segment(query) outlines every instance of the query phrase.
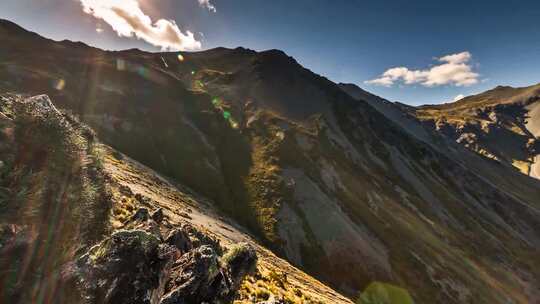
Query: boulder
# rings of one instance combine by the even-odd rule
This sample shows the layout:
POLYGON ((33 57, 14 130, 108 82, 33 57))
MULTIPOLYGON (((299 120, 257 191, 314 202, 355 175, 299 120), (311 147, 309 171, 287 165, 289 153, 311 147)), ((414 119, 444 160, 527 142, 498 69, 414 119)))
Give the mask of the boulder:
POLYGON ((217 277, 220 273, 218 261, 218 257, 212 247, 205 245, 193 250, 179 259, 174 263, 170 279, 166 286, 166 293, 160 304, 200 303, 209 302, 215 298, 216 291, 213 287, 217 277))
POLYGON ((165 242, 170 245, 175 247, 176 248, 182 253, 186 253, 192 249, 193 245, 189 236, 184 230, 180 229, 175 229, 171 231, 170 232, 166 238, 165 242))
POLYGON ((150 217, 150 215, 148 209, 144 208, 139 208, 131 218, 132 221, 147 221, 150 217))
POLYGON ((189 224, 185 223, 179 228, 184 231, 189 237, 191 241, 193 248, 196 248, 205 245, 211 246, 215 250, 218 255, 222 255, 223 251, 220 244, 218 240, 201 231, 193 226, 189 224))
POLYGON ((162 299, 161 304, 204 303, 225 303, 231 301, 242 281, 247 274, 255 269, 255 265, 257 258, 255 250, 250 246, 246 244, 241 244, 231 248, 220 260, 211 246, 205 245, 193 250, 176 261, 171 271, 171 276, 166 286, 166 294, 162 299))
POLYGON ((162 236, 160 227, 159 223, 152 219, 152 216, 146 208, 139 208, 132 216, 129 222, 125 225, 124 229, 132 229, 143 230, 150 233, 160 240, 162 240, 162 236))
POLYGON ((159 224, 163 221, 164 217, 163 210, 162 208, 159 208, 151 214, 151 218, 157 223, 159 224))

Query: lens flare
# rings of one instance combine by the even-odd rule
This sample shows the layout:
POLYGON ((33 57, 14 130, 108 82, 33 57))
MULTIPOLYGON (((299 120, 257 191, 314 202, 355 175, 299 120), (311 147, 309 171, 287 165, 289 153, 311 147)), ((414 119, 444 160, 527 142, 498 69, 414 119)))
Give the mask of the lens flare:
POLYGON ((56 90, 61 91, 65 88, 66 84, 65 80, 63 79, 59 79, 57 80, 56 80, 53 86, 56 90))
POLYGON ((121 59, 117 59, 116 62, 116 66, 117 70, 122 71, 124 71, 126 68, 126 64, 125 60, 121 59))
POLYGON ((222 106, 221 105, 221 100, 220 102, 219 98, 213 98, 212 100, 212 104, 216 107, 222 106))
POLYGON ((161 57, 162 62, 165 67, 168 68, 169 66, 167 62, 164 57, 161 57))
POLYGON ((141 77, 145 78, 149 75, 147 75, 147 71, 145 67, 141 66, 138 66, 137 68, 137 72, 141 77))
POLYGON ((226 104, 221 98, 217 97, 213 97, 211 101, 215 109, 221 113, 223 117, 230 125, 233 129, 237 129, 241 126, 240 125, 233 117, 230 111, 228 111, 223 108, 225 106, 226 108, 226 104))
POLYGON ((177 57, 180 62, 183 62, 185 59, 183 55, 179 54, 178 55, 177 57))

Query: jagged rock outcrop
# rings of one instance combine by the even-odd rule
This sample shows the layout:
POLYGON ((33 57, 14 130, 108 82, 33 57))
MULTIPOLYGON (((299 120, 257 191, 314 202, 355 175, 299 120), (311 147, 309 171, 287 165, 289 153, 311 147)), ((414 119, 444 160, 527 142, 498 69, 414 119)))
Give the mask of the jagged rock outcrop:
POLYGON ((166 239, 165 242, 177 248, 182 253, 186 253, 192 249, 193 248, 193 244, 191 239, 188 233, 185 229, 173 229, 173 230, 169 232, 169 234, 166 239))
POLYGON ((156 222, 147 216, 148 209, 138 209, 133 217, 138 222, 135 229, 118 231, 92 248, 64 270, 65 279, 78 290, 80 303, 151 304, 215 303, 229 301, 234 295, 245 275, 254 270, 257 258, 254 249, 247 245, 239 245, 230 249, 221 258, 217 252, 223 251, 214 243, 207 243, 205 238, 190 239, 190 235, 203 236, 196 229, 188 225, 170 232, 168 238, 163 242, 156 222))
POLYGON ((93 247, 76 262, 69 271, 81 293, 81 301, 88 303, 118 303, 157 304, 164 284, 162 273, 170 262, 172 257, 167 254, 165 249, 160 247, 160 241, 153 234, 140 230, 116 231, 112 236, 93 247))
POLYGON ((170 279, 166 288, 167 293, 162 300, 161 304, 188 303, 200 303, 208 301, 217 297, 219 288, 222 279, 219 266, 219 261, 218 257, 211 246, 202 246, 188 253, 175 262, 173 266, 173 274, 170 279))

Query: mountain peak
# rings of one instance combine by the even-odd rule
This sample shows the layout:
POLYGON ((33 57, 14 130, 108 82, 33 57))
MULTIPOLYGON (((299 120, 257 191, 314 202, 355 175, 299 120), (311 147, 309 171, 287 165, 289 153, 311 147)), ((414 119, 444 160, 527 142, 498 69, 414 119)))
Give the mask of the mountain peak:
POLYGON ((258 57, 262 62, 267 63, 277 64, 278 66, 283 65, 291 64, 298 65, 298 62, 292 57, 286 54, 284 51, 276 49, 273 49, 264 51, 258 53, 258 57))

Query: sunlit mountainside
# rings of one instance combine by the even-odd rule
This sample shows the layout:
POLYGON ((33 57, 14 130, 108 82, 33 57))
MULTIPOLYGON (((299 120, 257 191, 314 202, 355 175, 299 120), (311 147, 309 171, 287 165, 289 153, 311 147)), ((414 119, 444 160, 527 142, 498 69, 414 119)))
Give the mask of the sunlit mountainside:
POLYGON ((540 114, 538 86, 523 89, 499 88, 446 105, 414 107, 388 101, 352 85, 337 84, 302 67, 295 59, 278 50, 258 52, 242 48, 219 48, 198 52, 147 53, 139 50, 105 51, 77 42, 48 40, 5 20, 0 20, 1 170, 0 303, 76 303, 82 299, 90 303, 320 303, 376 303, 378 294, 392 294, 392 303, 535 303, 540 300, 540 183, 538 177, 540 114))

